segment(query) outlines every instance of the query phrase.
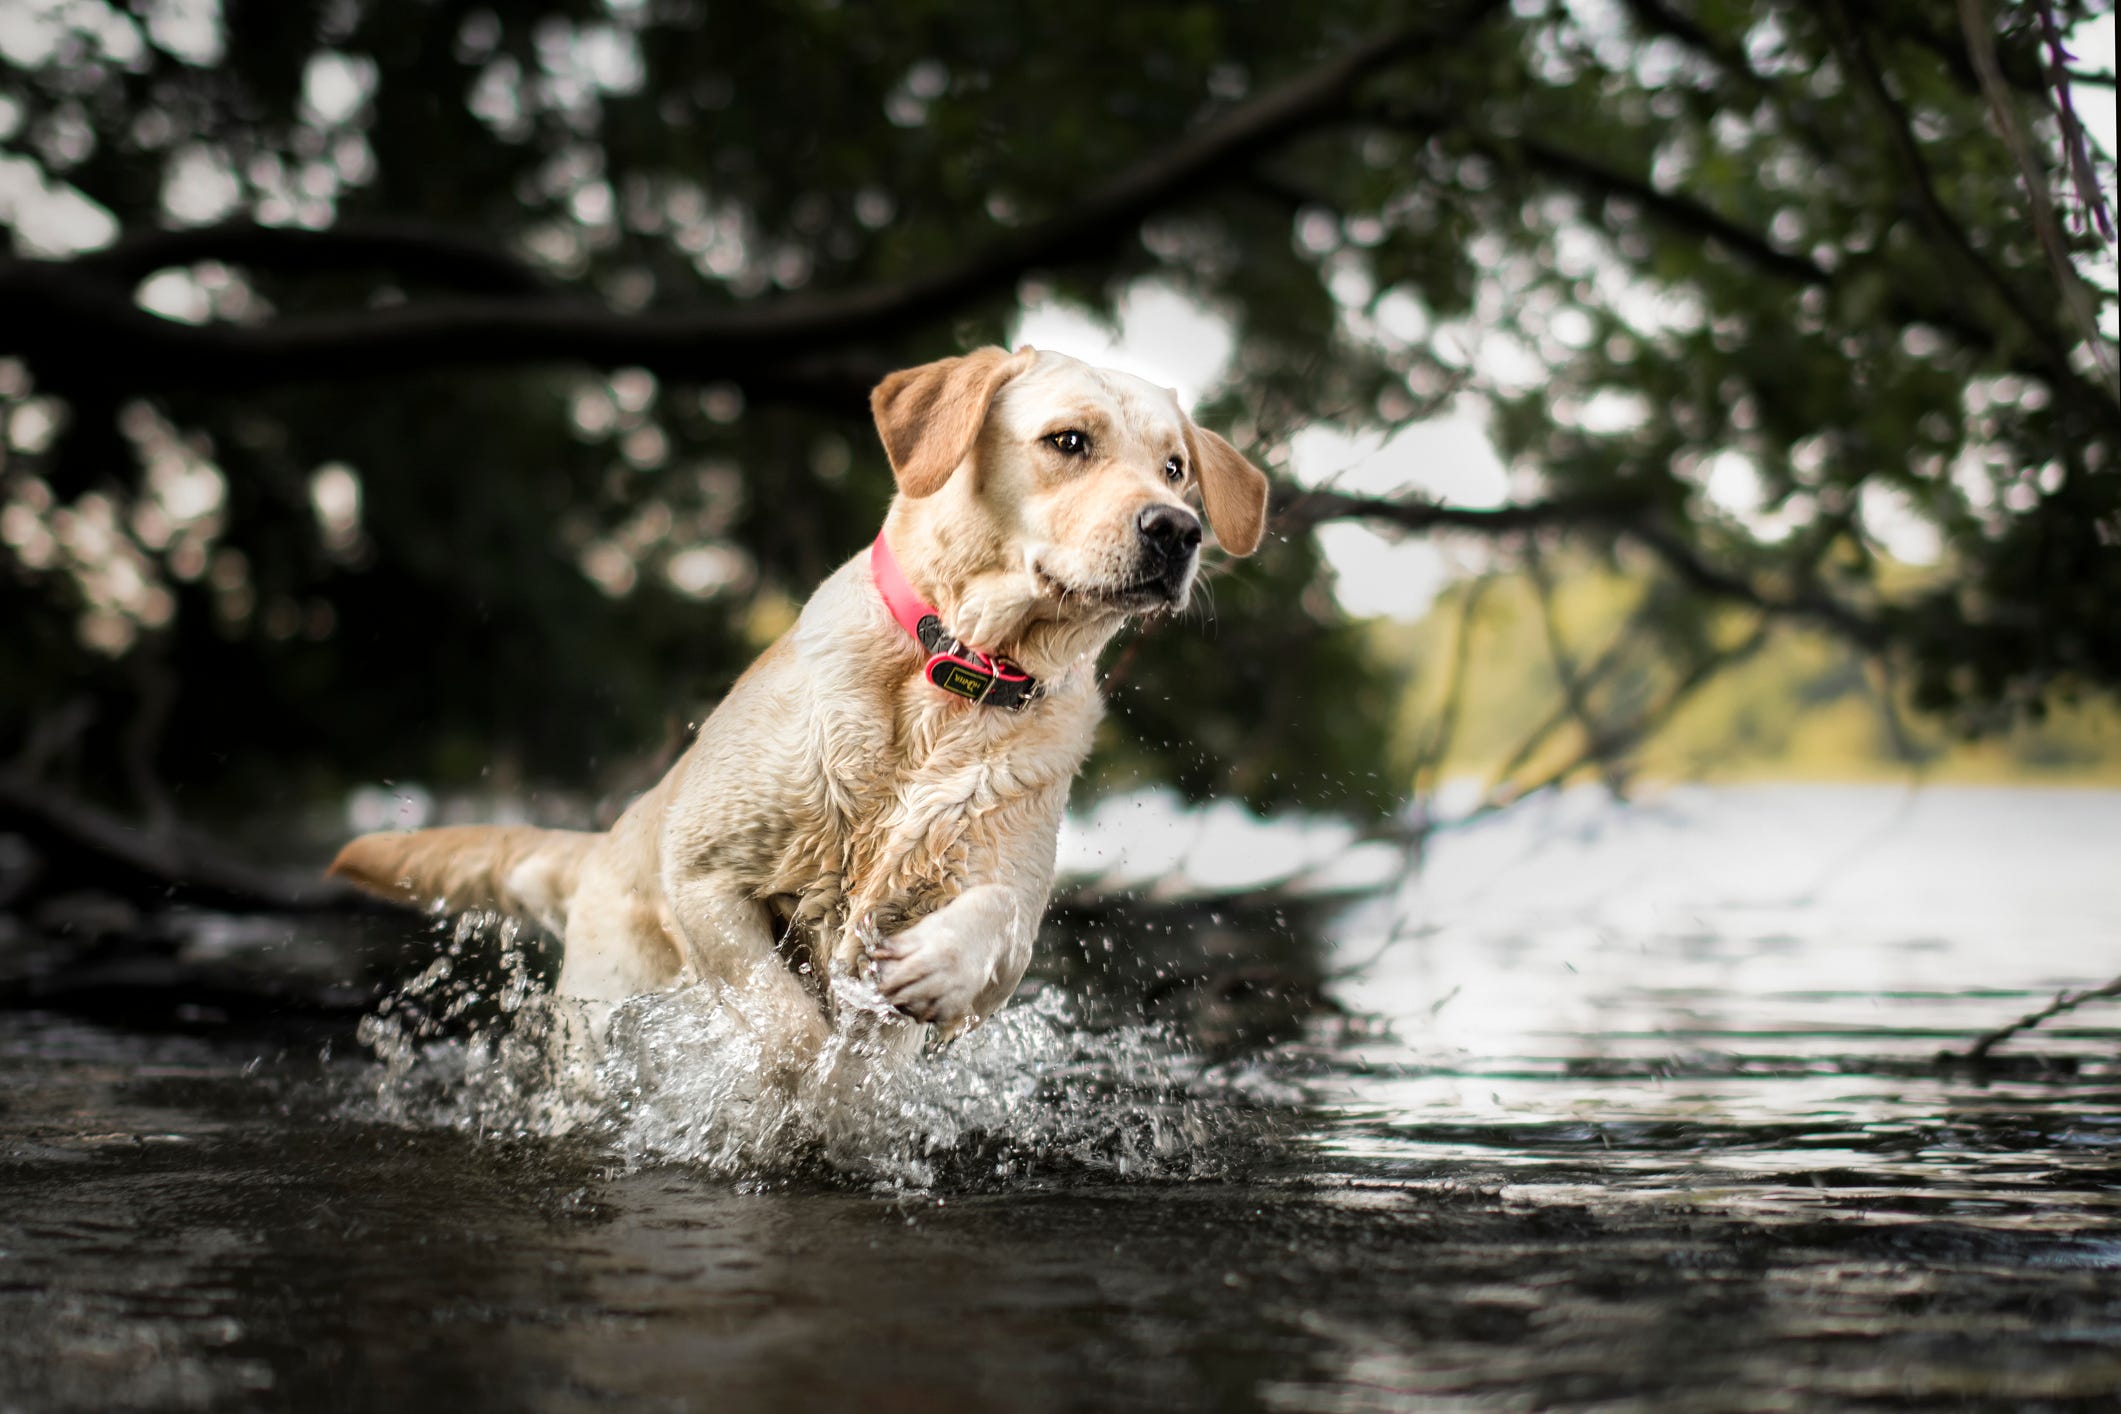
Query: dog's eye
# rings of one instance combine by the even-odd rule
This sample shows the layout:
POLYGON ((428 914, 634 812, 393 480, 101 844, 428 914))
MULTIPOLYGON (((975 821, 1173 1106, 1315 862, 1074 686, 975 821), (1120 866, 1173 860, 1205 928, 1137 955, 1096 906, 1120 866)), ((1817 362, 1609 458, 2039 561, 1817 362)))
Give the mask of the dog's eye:
POLYGON ((1066 456, 1075 457, 1087 456, 1090 448, 1090 441, 1086 435, 1077 430, 1070 429, 1047 436, 1045 441, 1066 456))
POLYGON ((1164 473, 1169 481, 1175 484, 1183 481, 1185 477, 1185 468, 1182 458, 1175 455, 1167 459, 1164 468, 1164 473))

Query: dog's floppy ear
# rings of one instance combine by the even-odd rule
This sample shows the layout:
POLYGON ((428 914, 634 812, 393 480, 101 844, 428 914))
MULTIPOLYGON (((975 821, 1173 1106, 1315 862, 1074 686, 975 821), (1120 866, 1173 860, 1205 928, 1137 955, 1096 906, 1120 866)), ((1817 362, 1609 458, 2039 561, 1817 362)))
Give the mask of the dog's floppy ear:
POLYGON ((1269 485, 1267 476, 1217 433, 1193 424, 1187 434, 1207 516, 1223 549, 1235 556, 1247 556, 1257 548, 1263 532, 1269 485))
POLYGON ((902 494, 918 499, 939 491, 971 451, 995 392, 1010 378, 1032 367, 1037 355, 1028 345, 1014 354, 991 345, 959 357, 948 358, 889 374, 871 393, 874 420, 902 494))

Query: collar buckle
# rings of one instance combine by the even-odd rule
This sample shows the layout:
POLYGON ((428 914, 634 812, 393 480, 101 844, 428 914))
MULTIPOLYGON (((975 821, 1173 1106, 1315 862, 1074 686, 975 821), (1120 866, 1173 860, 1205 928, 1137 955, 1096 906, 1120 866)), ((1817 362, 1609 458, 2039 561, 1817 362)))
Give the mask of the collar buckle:
POLYGON ((1040 683, 1011 660, 968 647, 946 630, 937 611, 920 599, 898 565, 881 531, 871 548, 871 571, 877 588, 892 616, 928 655, 922 673, 933 686, 978 704, 1020 710, 1035 699, 1040 683))
POLYGON ((1008 660, 965 648, 954 641, 948 649, 932 652, 924 667, 924 675, 931 683, 945 691, 977 703, 1019 709, 1029 702, 1036 684, 1034 679, 1008 660))

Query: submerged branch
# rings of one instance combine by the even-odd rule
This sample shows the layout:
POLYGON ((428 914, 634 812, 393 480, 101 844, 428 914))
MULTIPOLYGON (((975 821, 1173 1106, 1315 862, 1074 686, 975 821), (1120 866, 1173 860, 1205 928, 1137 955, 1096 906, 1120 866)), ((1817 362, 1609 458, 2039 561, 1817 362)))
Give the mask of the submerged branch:
POLYGON ((2075 992, 2061 991, 2050 1004, 2001 1027, 1983 1034, 1962 1053, 1945 1052, 1941 1058, 1956 1059, 1978 1062, 1984 1060, 1995 1047, 2014 1036, 2037 1027, 2084 1004, 2097 1000, 2121 997, 2121 976, 2103 985, 2075 992))

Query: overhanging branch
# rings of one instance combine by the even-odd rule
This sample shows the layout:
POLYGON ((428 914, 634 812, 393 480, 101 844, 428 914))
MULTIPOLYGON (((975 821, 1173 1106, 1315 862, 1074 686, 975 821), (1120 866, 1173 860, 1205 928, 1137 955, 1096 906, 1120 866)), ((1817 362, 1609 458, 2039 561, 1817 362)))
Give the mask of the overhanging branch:
POLYGON ((507 295, 552 294, 551 283, 533 267, 484 243, 444 228, 419 223, 348 220, 322 230, 260 225, 249 221, 135 234, 67 262, 71 267, 128 287, 159 270, 211 261, 288 274, 331 274, 366 269, 386 270, 412 281, 468 292, 507 295))
MULTIPOLYGON (((1473 25, 1500 8, 1500 0, 1470 0, 1446 17, 1382 34, 1241 106, 1132 166, 1079 202, 985 251, 930 275, 858 289, 701 310, 626 315, 579 298, 459 298, 246 325, 174 323, 137 309, 124 276, 178 253, 189 259, 356 257, 369 264, 380 252, 374 241, 335 244, 329 232, 269 236, 256 226, 142 239, 97 261, 0 263, 0 351, 61 367, 76 383, 94 381, 141 393, 188 386, 221 389, 343 379, 451 365, 510 366, 565 361, 605 366, 639 365, 671 375, 742 380, 771 365, 848 347, 935 320, 1014 289, 1026 273, 1094 258, 1138 230, 1141 222, 1268 150, 1345 114, 1354 88, 1378 71, 1438 45, 1462 40, 1473 25)), ((389 252, 395 259, 438 252, 402 246, 389 252)))
MULTIPOLYGON (((1765 236, 1692 197, 1659 187, 1647 178, 1546 139, 1525 135, 1503 138, 1468 127, 1460 115, 1434 110, 1397 108, 1366 115, 1383 126, 1428 134, 1446 132, 1482 155, 1544 175, 1594 201, 1614 200, 1631 204, 1660 226, 1712 242, 1759 272, 1797 284, 1829 288, 1839 283, 1836 273, 1804 253, 1782 249, 1765 236)), ((1995 331, 1965 315, 1955 303, 1896 290, 1888 313, 1901 325, 1921 323, 1946 331, 1971 347, 1991 350, 1999 344, 1995 331)), ((2045 358, 2022 365, 2021 371, 2066 382, 2076 377, 2065 367, 2058 372, 2045 358)))
POLYGON ((1869 651, 1885 647, 1889 633, 1879 621, 1814 584, 1777 591, 1740 572, 1720 566, 1675 531, 1644 499, 1620 497, 1564 497, 1486 507, 1455 506, 1412 497, 1371 497, 1323 489, 1288 493, 1276 499, 1271 524, 1278 530, 1306 530, 1331 521, 1363 520, 1411 531, 1452 530, 1499 536, 1559 527, 1597 527, 1648 552, 1689 588, 1708 596, 1741 604, 1773 617, 1814 623, 1869 651))
POLYGON ((1319 488, 1279 494, 1270 513, 1273 526, 1280 530, 1305 530, 1335 520, 1368 520, 1411 531, 1454 529, 1487 534, 1511 533, 1559 525, 1624 522, 1645 512, 1646 504, 1639 498, 1611 497, 1564 497, 1541 501, 1508 503, 1493 507, 1457 506, 1416 497, 1375 497, 1319 488))
MULTIPOLYGON (((1825 7, 1841 54, 1879 116, 1889 146, 1906 177, 1934 245, 1961 268, 1962 274, 1987 293, 2030 337, 2051 370, 2051 378, 2064 393, 2077 394, 2083 387, 2070 368, 2070 343, 2002 269, 1977 249, 1964 227, 1945 205, 1905 104, 1891 92, 1866 33, 1842 0, 1834 0, 1825 7)), ((2087 319, 2090 347, 2107 361, 2095 322, 2087 319)), ((2112 410, 2114 395, 2103 390, 2101 415, 2112 410)), ((2039 217, 2052 221, 2052 207, 2040 202, 2039 217)), ((2066 279, 2075 279, 2065 256, 2063 274, 2066 279)))

